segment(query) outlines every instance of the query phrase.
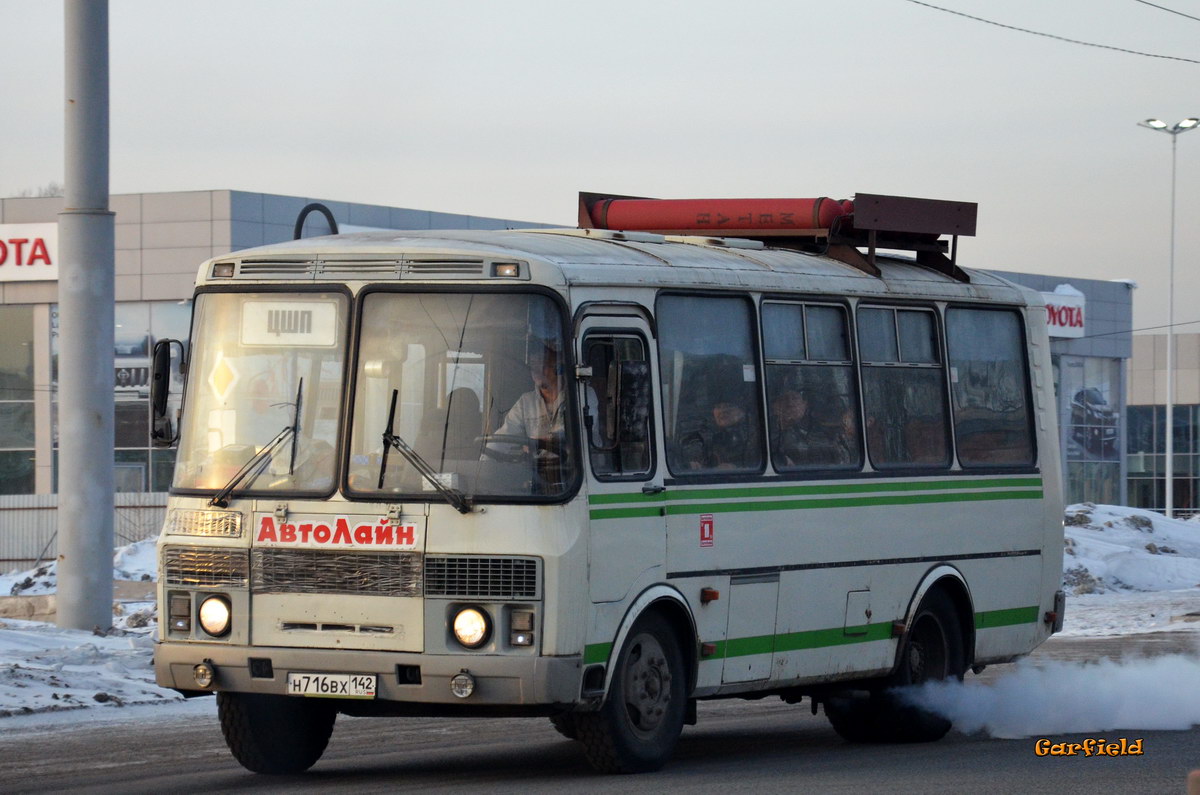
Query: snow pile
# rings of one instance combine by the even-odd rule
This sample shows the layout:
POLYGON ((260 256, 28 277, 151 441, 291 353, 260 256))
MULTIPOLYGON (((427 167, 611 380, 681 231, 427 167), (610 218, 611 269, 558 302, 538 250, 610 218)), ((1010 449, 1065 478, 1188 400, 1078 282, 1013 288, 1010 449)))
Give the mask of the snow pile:
POLYGON ((1200 584, 1200 528, 1195 521, 1172 520, 1156 513, 1132 508, 1084 503, 1070 506, 1065 510, 1064 589, 1068 596, 1064 636, 1103 636, 1155 631, 1183 631, 1200 629, 1200 584))
POLYGON ((132 704, 173 702, 183 700, 176 692, 155 686, 151 662, 154 624, 129 630, 115 629, 103 635, 74 630, 62 630, 46 623, 12 620, 0 621, 0 717, 98 706, 119 707, 132 704))
POLYGON ((1077 595, 1113 592, 1178 590, 1200 587, 1200 527, 1189 521, 1173 520, 1152 512, 1129 508, 1083 503, 1070 506, 1065 513, 1064 586, 1068 594, 1077 595))
MULTIPOLYGON (((151 538, 117 548, 114 554, 114 580, 137 581, 155 581, 157 576, 155 548, 155 539, 151 538)), ((0 595, 43 595, 57 592, 57 564, 55 560, 26 571, 0 575, 0 595)))
MULTIPOLYGON (((176 702, 182 699, 176 692, 155 686, 151 660, 157 632, 157 605, 151 601, 115 601, 113 627, 104 634, 58 628, 51 624, 13 619, 0 619, 0 717, 92 707, 119 707, 132 704, 176 702)), ((151 582, 157 578, 155 539, 148 539, 115 549, 113 561, 113 581, 151 582)), ((56 562, 50 562, 29 570, 0 576, 0 596, 37 596, 57 593, 56 562)))

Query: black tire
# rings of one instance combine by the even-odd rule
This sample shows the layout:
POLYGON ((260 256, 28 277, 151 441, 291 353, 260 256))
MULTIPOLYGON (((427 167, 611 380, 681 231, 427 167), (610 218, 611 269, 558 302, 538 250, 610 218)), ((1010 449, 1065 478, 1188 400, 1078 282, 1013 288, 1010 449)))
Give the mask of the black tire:
POLYGON ((305 771, 318 761, 325 750, 337 716, 336 708, 318 700, 286 696, 217 692, 218 713, 223 734, 233 756, 249 771, 264 774, 293 774, 305 771))
POLYGON ((835 731, 844 739, 853 743, 912 743, 937 741, 951 729, 951 722, 943 717, 911 705, 895 693, 894 689, 927 682, 953 678, 961 681, 965 670, 965 649, 962 631, 954 604, 943 590, 935 590, 926 595, 916 613, 901 646, 897 668, 883 688, 827 698, 824 703, 825 713, 835 731))
POLYGON ((649 614, 639 619, 630 632, 617 659, 607 698, 599 711, 591 713, 578 713, 574 716, 578 740, 582 743, 587 759, 596 770, 606 773, 637 773, 658 770, 670 759, 683 727, 687 704, 686 681, 683 659, 676 637, 665 620, 657 614, 649 614))
POLYGON ((566 713, 556 715, 552 715, 549 719, 551 724, 558 733, 569 740, 578 740, 578 731, 575 720, 575 716, 566 713))

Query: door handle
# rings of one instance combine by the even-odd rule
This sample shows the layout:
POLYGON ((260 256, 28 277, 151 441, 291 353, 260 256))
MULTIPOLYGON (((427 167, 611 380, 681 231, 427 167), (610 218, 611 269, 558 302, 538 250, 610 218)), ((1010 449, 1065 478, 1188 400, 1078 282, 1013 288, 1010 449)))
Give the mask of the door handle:
POLYGON ((665 486, 658 484, 644 484, 641 490, 643 494, 652 495, 661 493, 665 491, 665 486))

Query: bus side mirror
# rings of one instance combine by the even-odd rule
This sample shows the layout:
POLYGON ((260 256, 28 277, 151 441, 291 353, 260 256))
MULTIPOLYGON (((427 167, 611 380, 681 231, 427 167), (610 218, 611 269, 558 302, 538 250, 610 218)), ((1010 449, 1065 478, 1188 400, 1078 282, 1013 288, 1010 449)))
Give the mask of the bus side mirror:
POLYGON ((617 370, 617 413, 615 433, 613 437, 617 444, 642 443, 648 441, 649 422, 651 406, 650 367, 647 361, 622 361, 617 370))
POLYGON ((178 433, 168 414, 168 404, 172 355, 172 344, 179 347, 180 373, 184 372, 184 349, 181 341, 172 339, 163 339, 155 343, 152 356, 151 391, 152 423, 151 437, 154 445, 158 447, 168 447, 178 441, 178 433))

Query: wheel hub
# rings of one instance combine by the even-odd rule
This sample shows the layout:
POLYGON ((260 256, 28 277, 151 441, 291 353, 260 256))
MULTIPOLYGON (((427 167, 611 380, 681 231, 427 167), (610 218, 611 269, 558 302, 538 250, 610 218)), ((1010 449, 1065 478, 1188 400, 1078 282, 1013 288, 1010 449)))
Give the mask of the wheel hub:
POLYGON ((631 649, 626 671, 626 704, 629 716, 634 727, 643 732, 652 732, 660 725, 670 700, 671 674, 663 650, 654 638, 646 636, 639 639, 631 649))

